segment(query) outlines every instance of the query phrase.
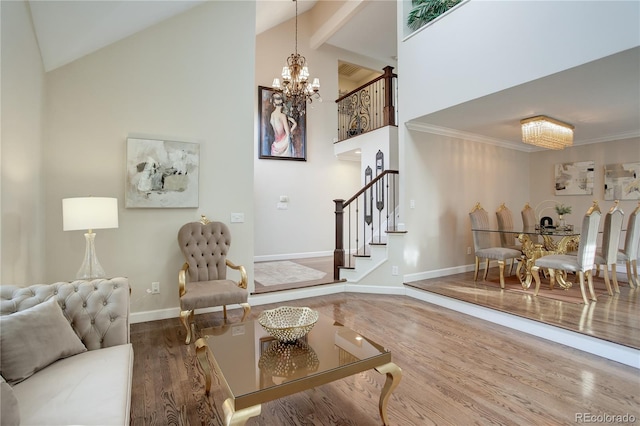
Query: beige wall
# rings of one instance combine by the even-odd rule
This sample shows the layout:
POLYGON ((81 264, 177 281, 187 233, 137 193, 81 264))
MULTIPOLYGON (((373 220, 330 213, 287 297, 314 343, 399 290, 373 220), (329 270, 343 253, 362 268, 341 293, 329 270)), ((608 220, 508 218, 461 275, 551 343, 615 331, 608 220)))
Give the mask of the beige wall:
MULTIPOLYGON (((334 199, 351 197, 360 187, 360 165, 354 162, 338 160, 334 154, 333 140, 337 137, 337 114, 335 101, 338 97, 338 59, 381 70, 386 64, 329 46, 313 50, 309 47, 310 27, 308 23, 310 12, 298 16, 298 52, 306 57, 311 76, 320 78, 322 103, 315 102, 307 107, 307 162, 282 160, 258 159, 257 136, 255 146, 254 190, 255 198, 255 254, 257 260, 264 260, 332 253, 334 248, 334 199), (278 210, 277 206, 281 194, 289 197, 288 210, 278 210)), ((294 50, 295 21, 293 19, 256 36, 256 86, 270 87, 274 77, 278 77, 287 58, 294 50)), ((256 120, 256 136, 258 133, 258 124, 256 120)))
POLYGON ((406 223, 407 232, 404 250, 405 272, 411 280, 421 279, 432 274, 444 275, 460 271, 456 269, 473 263, 473 254, 467 255, 467 248, 473 246, 468 213, 478 201, 489 213, 491 222, 495 224, 495 211, 503 201, 513 211, 515 223, 520 223, 520 210, 529 197, 529 161, 527 153, 501 147, 405 129, 404 150, 404 166, 401 170, 401 182, 404 187, 402 204, 404 217, 399 220, 406 223), (415 208, 410 208, 411 199, 415 201, 415 208))
MULTIPOLYGON (((580 224, 583 216, 594 200, 598 200, 603 214, 613 205, 613 201, 604 201, 604 166, 608 164, 640 162, 640 138, 633 138, 624 140, 577 146, 560 151, 547 150, 530 153, 530 190, 532 205, 551 199, 564 204, 572 206, 572 214, 565 217, 568 223, 580 224), (593 196, 580 195, 560 196, 555 196, 554 166, 559 163, 578 162, 594 161, 595 165, 594 186, 593 196)), ((620 202, 621 209, 626 213, 630 212, 638 206, 638 201, 629 200, 620 202)), ((549 211, 549 215, 555 218, 555 212, 549 211)))
POLYGON ((42 175, 42 152, 41 143, 44 95, 44 71, 32 26, 27 3, 23 1, 8 2, 0 2, 1 11, 1 39, 2 90, 1 103, 2 114, 1 133, 1 199, 0 208, 1 216, 0 283, 26 285, 45 281, 44 219, 46 211, 43 204, 42 175))
POLYGON ((201 213, 212 219, 229 223, 231 211, 245 213, 245 223, 229 225, 233 236, 230 257, 236 263, 245 264, 252 279, 253 241, 253 171, 254 135, 252 125, 254 110, 255 2, 208 2, 175 17, 47 74, 48 102, 46 107, 47 123, 45 132, 46 220, 46 277, 48 281, 72 279, 81 263, 85 245, 82 231, 62 232, 61 198, 93 195, 119 198, 119 229, 97 230, 96 244, 98 256, 107 275, 128 276, 133 289, 132 312, 149 311, 178 307, 177 272, 183 261, 175 239, 181 224, 199 219, 201 213), (156 138, 200 143, 199 209, 124 209, 125 149, 127 136, 156 138), (161 294, 152 296, 145 293, 153 281, 161 282, 161 294))

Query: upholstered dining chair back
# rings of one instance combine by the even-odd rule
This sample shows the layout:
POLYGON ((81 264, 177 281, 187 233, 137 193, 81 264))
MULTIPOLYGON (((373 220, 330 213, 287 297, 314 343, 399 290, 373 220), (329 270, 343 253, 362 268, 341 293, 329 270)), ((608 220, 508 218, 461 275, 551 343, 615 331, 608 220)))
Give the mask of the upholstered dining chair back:
MULTIPOLYGON (((472 229, 481 230, 490 228, 489 217, 487 212, 478 204, 469 215, 471 220, 472 229)), ((492 247, 493 245, 491 241, 491 233, 487 232, 473 232, 474 247, 476 251, 486 248, 492 247)))
POLYGON ((538 222, 536 219, 534 209, 527 202, 521 212, 522 221, 525 228, 529 228, 533 229, 538 222))
POLYGON ((627 227, 624 247, 623 251, 630 260, 637 260, 639 256, 640 234, 640 202, 638 207, 630 214, 627 227))
POLYGON ((619 202, 617 199, 612 207, 605 216, 603 231, 602 244, 601 248, 597 251, 594 262, 596 266, 596 277, 599 273, 600 265, 604 266, 604 276, 605 282, 609 295, 613 295, 609 277, 609 269, 611 269, 615 292, 620 293, 617 278, 616 266, 618 254, 618 249, 624 214, 619 207, 619 202))
POLYGON ((620 236, 622 228, 624 214, 618 205, 618 201, 616 201, 613 207, 606 214, 604 223, 602 241, 601 254, 607 265, 616 263, 619 246, 620 236))
POLYGON ((555 282, 556 270, 576 273, 579 280, 582 298, 585 305, 589 304, 585 288, 585 277, 588 283, 589 291, 592 300, 597 301, 593 286, 593 274, 592 272, 596 255, 598 231, 601 213, 596 199, 585 215, 582 222, 578 251, 576 255, 564 254, 552 254, 542 256, 534 260, 534 265, 531 269, 532 275, 536 283, 534 294, 537 297, 540 286, 540 269, 547 269, 551 280, 550 286, 552 289, 555 282))
POLYGON ((625 262, 626 266, 629 285, 633 287, 635 282, 636 287, 640 286, 640 281, 638 277, 638 268, 637 266, 639 254, 640 236, 640 201, 637 208, 630 214, 627 227, 624 248, 618 252, 617 261, 625 262))
MULTIPOLYGON (((499 230, 510 231, 514 229, 513 216, 511 211, 503 202, 496 212, 496 215, 498 227, 499 230)), ((501 247, 514 247, 515 243, 516 233, 507 233, 501 232, 500 235, 501 247)))
POLYGON ((200 281, 225 280, 227 268, 226 263, 226 259, 231 242, 231 235, 228 228, 224 223, 218 222, 211 222, 204 224, 200 222, 191 222, 182 226, 178 233, 178 242, 181 250, 188 265, 188 273, 189 281, 195 282, 200 281))
POLYGON ((577 262, 582 272, 593 269, 593 267, 597 246, 598 228, 601 217, 601 213, 598 208, 592 206, 587 212, 584 217, 582 223, 579 246, 577 254, 577 262))

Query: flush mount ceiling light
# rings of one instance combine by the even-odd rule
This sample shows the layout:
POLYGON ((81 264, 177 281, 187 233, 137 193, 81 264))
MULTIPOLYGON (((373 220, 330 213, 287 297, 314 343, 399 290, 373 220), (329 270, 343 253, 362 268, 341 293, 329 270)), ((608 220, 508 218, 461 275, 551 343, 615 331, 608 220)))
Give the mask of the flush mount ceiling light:
POLYGON ((282 78, 282 84, 279 78, 274 78, 272 85, 274 89, 282 91, 286 98, 290 101, 296 115, 300 115, 304 114, 307 100, 310 104, 314 99, 322 101, 319 93, 320 83, 318 78, 314 78, 312 83, 309 82, 309 73, 305 57, 299 54, 297 50, 298 40, 298 5, 296 0, 293 0, 296 5, 295 26, 295 53, 292 53, 287 59, 287 65, 283 67, 281 76, 282 78))
POLYGON ((573 145, 573 134, 574 126, 551 118, 546 116, 541 115, 521 120, 522 132, 522 142, 544 148, 559 150, 573 145))

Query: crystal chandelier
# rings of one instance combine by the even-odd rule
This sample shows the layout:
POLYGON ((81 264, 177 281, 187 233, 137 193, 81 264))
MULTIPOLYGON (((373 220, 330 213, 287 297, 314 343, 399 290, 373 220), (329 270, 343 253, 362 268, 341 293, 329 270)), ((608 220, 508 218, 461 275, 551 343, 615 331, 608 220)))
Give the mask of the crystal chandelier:
POLYGON ((295 26, 295 53, 291 54, 287 59, 287 65, 283 67, 281 76, 282 78, 282 84, 279 78, 274 78, 272 85, 273 88, 282 92, 290 103, 293 110, 294 115, 301 115, 305 113, 307 100, 310 104, 315 99, 321 102, 322 100, 319 93, 320 83, 318 78, 314 78, 312 83, 309 82, 309 73, 305 57, 299 54, 297 50, 298 40, 298 12, 297 1, 293 0, 296 5, 295 26))
POLYGON ((545 148, 558 150, 573 145, 573 134, 574 126, 545 116, 536 116, 521 120, 523 142, 529 144, 545 148))

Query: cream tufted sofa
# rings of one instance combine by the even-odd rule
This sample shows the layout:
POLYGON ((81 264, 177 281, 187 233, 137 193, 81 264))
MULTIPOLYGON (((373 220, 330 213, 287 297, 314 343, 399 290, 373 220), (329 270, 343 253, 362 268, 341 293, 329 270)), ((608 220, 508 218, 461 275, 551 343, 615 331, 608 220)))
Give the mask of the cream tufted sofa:
MULTIPOLYGON (((3 416, 8 401, 15 399, 19 408, 20 425, 65 425, 69 424, 98 425, 129 425, 133 364, 133 350, 129 338, 129 305, 130 291, 127 277, 107 279, 83 280, 25 287, 6 285, 0 286, 0 313, 2 321, 12 319, 4 316, 21 315, 40 304, 49 303, 53 310, 55 306, 50 299, 55 298, 65 317, 86 349, 80 353, 57 360, 10 387, 3 383, 2 404, 3 416), (13 393, 10 399, 6 397, 7 391, 13 393)), ((5 335, 2 342, 3 356, 12 342, 6 342, 5 335)), ((55 339, 45 345, 54 346, 55 339)))

